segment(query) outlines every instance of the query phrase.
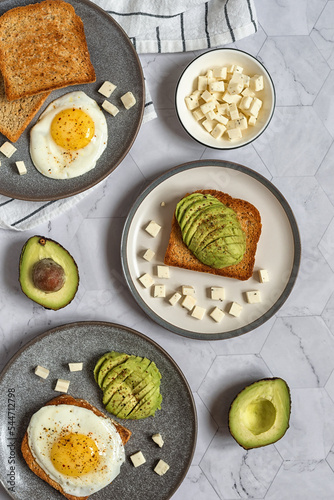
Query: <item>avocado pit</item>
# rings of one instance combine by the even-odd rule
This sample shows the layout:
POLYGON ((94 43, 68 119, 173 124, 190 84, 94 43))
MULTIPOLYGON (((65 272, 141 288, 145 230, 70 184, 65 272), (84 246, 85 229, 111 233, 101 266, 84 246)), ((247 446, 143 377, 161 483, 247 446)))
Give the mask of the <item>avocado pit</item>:
POLYGON ((243 421, 244 425, 248 428, 251 433, 255 435, 259 435, 269 430, 274 424, 276 417, 276 410, 272 402, 265 398, 261 398, 257 400, 250 403, 246 408, 245 412, 243 416, 243 421))
POLYGON ((50 258, 44 258, 35 263, 33 267, 32 277, 35 287, 42 291, 49 293, 56 292, 60 290, 64 286, 66 279, 65 273, 63 267, 50 258))

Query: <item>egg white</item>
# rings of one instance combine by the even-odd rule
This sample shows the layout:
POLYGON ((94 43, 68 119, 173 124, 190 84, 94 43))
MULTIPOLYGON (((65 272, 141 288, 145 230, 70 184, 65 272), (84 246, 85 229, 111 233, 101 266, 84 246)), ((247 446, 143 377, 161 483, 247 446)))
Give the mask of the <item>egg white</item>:
POLYGON ((52 479, 61 485, 65 493, 79 497, 88 496, 108 485, 119 474, 121 465, 125 459, 124 447, 120 436, 110 418, 96 416, 92 411, 85 408, 71 405, 50 405, 43 407, 32 416, 27 430, 29 447, 37 463, 48 475, 52 479), (68 476, 60 473, 54 466, 51 460, 51 450, 54 443, 64 434, 68 432, 89 435, 96 443, 99 450, 100 458, 98 466, 93 470, 79 477, 68 476))
POLYGON ((101 156, 107 145, 108 133, 106 119, 104 114, 96 102, 88 96, 83 91, 77 91, 66 94, 52 102, 41 115, 38 121, 31 130, 30 137, 30 154, 33 162, 38 171, 47 177, 55 179, 64 179, 73 178, 84 174, 94 168, 99 157, 101 156), (73 151, 67 150, 56 144, 51 135, 51 124, 53 119, 59 112, 71 108, 77 108, 81 109, 89 115, 94 122, 95 128, 95 132, 93 137, 89 144, 84 148, 73 151))

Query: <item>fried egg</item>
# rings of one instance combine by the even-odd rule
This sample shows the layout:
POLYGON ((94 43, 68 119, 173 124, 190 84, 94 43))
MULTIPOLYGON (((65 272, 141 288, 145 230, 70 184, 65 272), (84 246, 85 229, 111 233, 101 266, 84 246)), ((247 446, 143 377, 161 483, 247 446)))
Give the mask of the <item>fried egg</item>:
POLYGON ((82 91, 77 91, 66 94, 52 102, 41 115, 38 121, 31 130, 30 137, 30 154, 33 162, 38 171, 49 178, 58 179, 64 179, 73 178, 84 174, 94 168, 98 159, 106 148, 108 136, 106 118, 97 103, 82 91))
POLYGON ((124 447, 120 436, 110 418, 98 416, 88 409, 77 406, 62 404, 44 406, 32 416, 27 430, 28 436, 28 443, 35 460, 48 476, 60 485, 65 493, 80 497, 88 496, 93 493, 100 490, 113 481, 120 471, 120 467, 125 459, 124 447))

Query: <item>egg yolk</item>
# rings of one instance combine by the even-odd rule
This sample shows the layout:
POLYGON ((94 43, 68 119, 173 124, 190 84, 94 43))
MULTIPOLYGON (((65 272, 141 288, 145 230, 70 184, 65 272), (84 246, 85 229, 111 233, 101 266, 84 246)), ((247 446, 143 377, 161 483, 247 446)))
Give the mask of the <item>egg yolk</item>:
POLYGON ((80 109, 76 108, 61 110, 53 119, 51 125, 51 134, 53 139, 57 145, 68 150, 77 150, 86 147, 90 142, 94 134, 95 130, 94 122, 90 116, 80 109))
POLYGON ((95 441, 88 436, 81 434, 75 434, 71 433, 63 436, 53 444, 51 452, 51 459, 56 470, 65 475, 75 477, 84 475, 97 468, 100 459, 97 445, 96 445, 95 441))

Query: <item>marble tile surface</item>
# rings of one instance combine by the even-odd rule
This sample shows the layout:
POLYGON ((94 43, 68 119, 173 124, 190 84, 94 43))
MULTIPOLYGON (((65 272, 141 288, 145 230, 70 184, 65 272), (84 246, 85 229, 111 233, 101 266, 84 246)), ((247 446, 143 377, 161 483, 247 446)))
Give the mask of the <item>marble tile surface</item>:
MULTIPOLYGON (((243 498, 274 500, 332 500, 334 494, 334 180, 334 1, 276 0, 255 0, 259 21, 259 31, 252 36, 231 45, 254 55, 269 69, 277 91, 277 107, 271 124, 259 139, 245 148, 223 152, 206 148, 189 137, 178 122, 174 107, 174 94, 179 75, 198 52, 160 55, 148 54, 140 58, 158 117, 142 126, 130 152, 119 167, 69 212, 25 233, 0 230, 0 371, 21 346, 49 328, 74 321, 97 320, 119 323, 144 333, 163 347, 175 360, 185 375, 193 392, 198 415, 198 441, 192 464, 184 481, 173 496, 173 500, 231 500, 243 498), (134 300, 123 277, 119 250, 122 231, 127 213, 141 191, 155 178, 170 168, 196 159, 222 159, 245 165, 272 181, 284 196, 295 214, 302 242, 302 256, 298 278, 292 293, 279 311, 259 328, 235 339, 220 341, 195 341, 169 332, 148 318, 134 300), (246 451, 235 442, 228 431, 228 409, 235 395, 247 384, 262 377, 283 377, 290 385, 292 402, 290 428, 281 440, 270 446, 246 451), (20 290, 18 282, 18 260, 23 243, 34 234, 43 234, 62 243, 74 256, 81 271, 80 289, 74 301, 60 312, 45 310, 27 299, 20 290)), ((0 484, 0 500, 10 499, 0 484)))

